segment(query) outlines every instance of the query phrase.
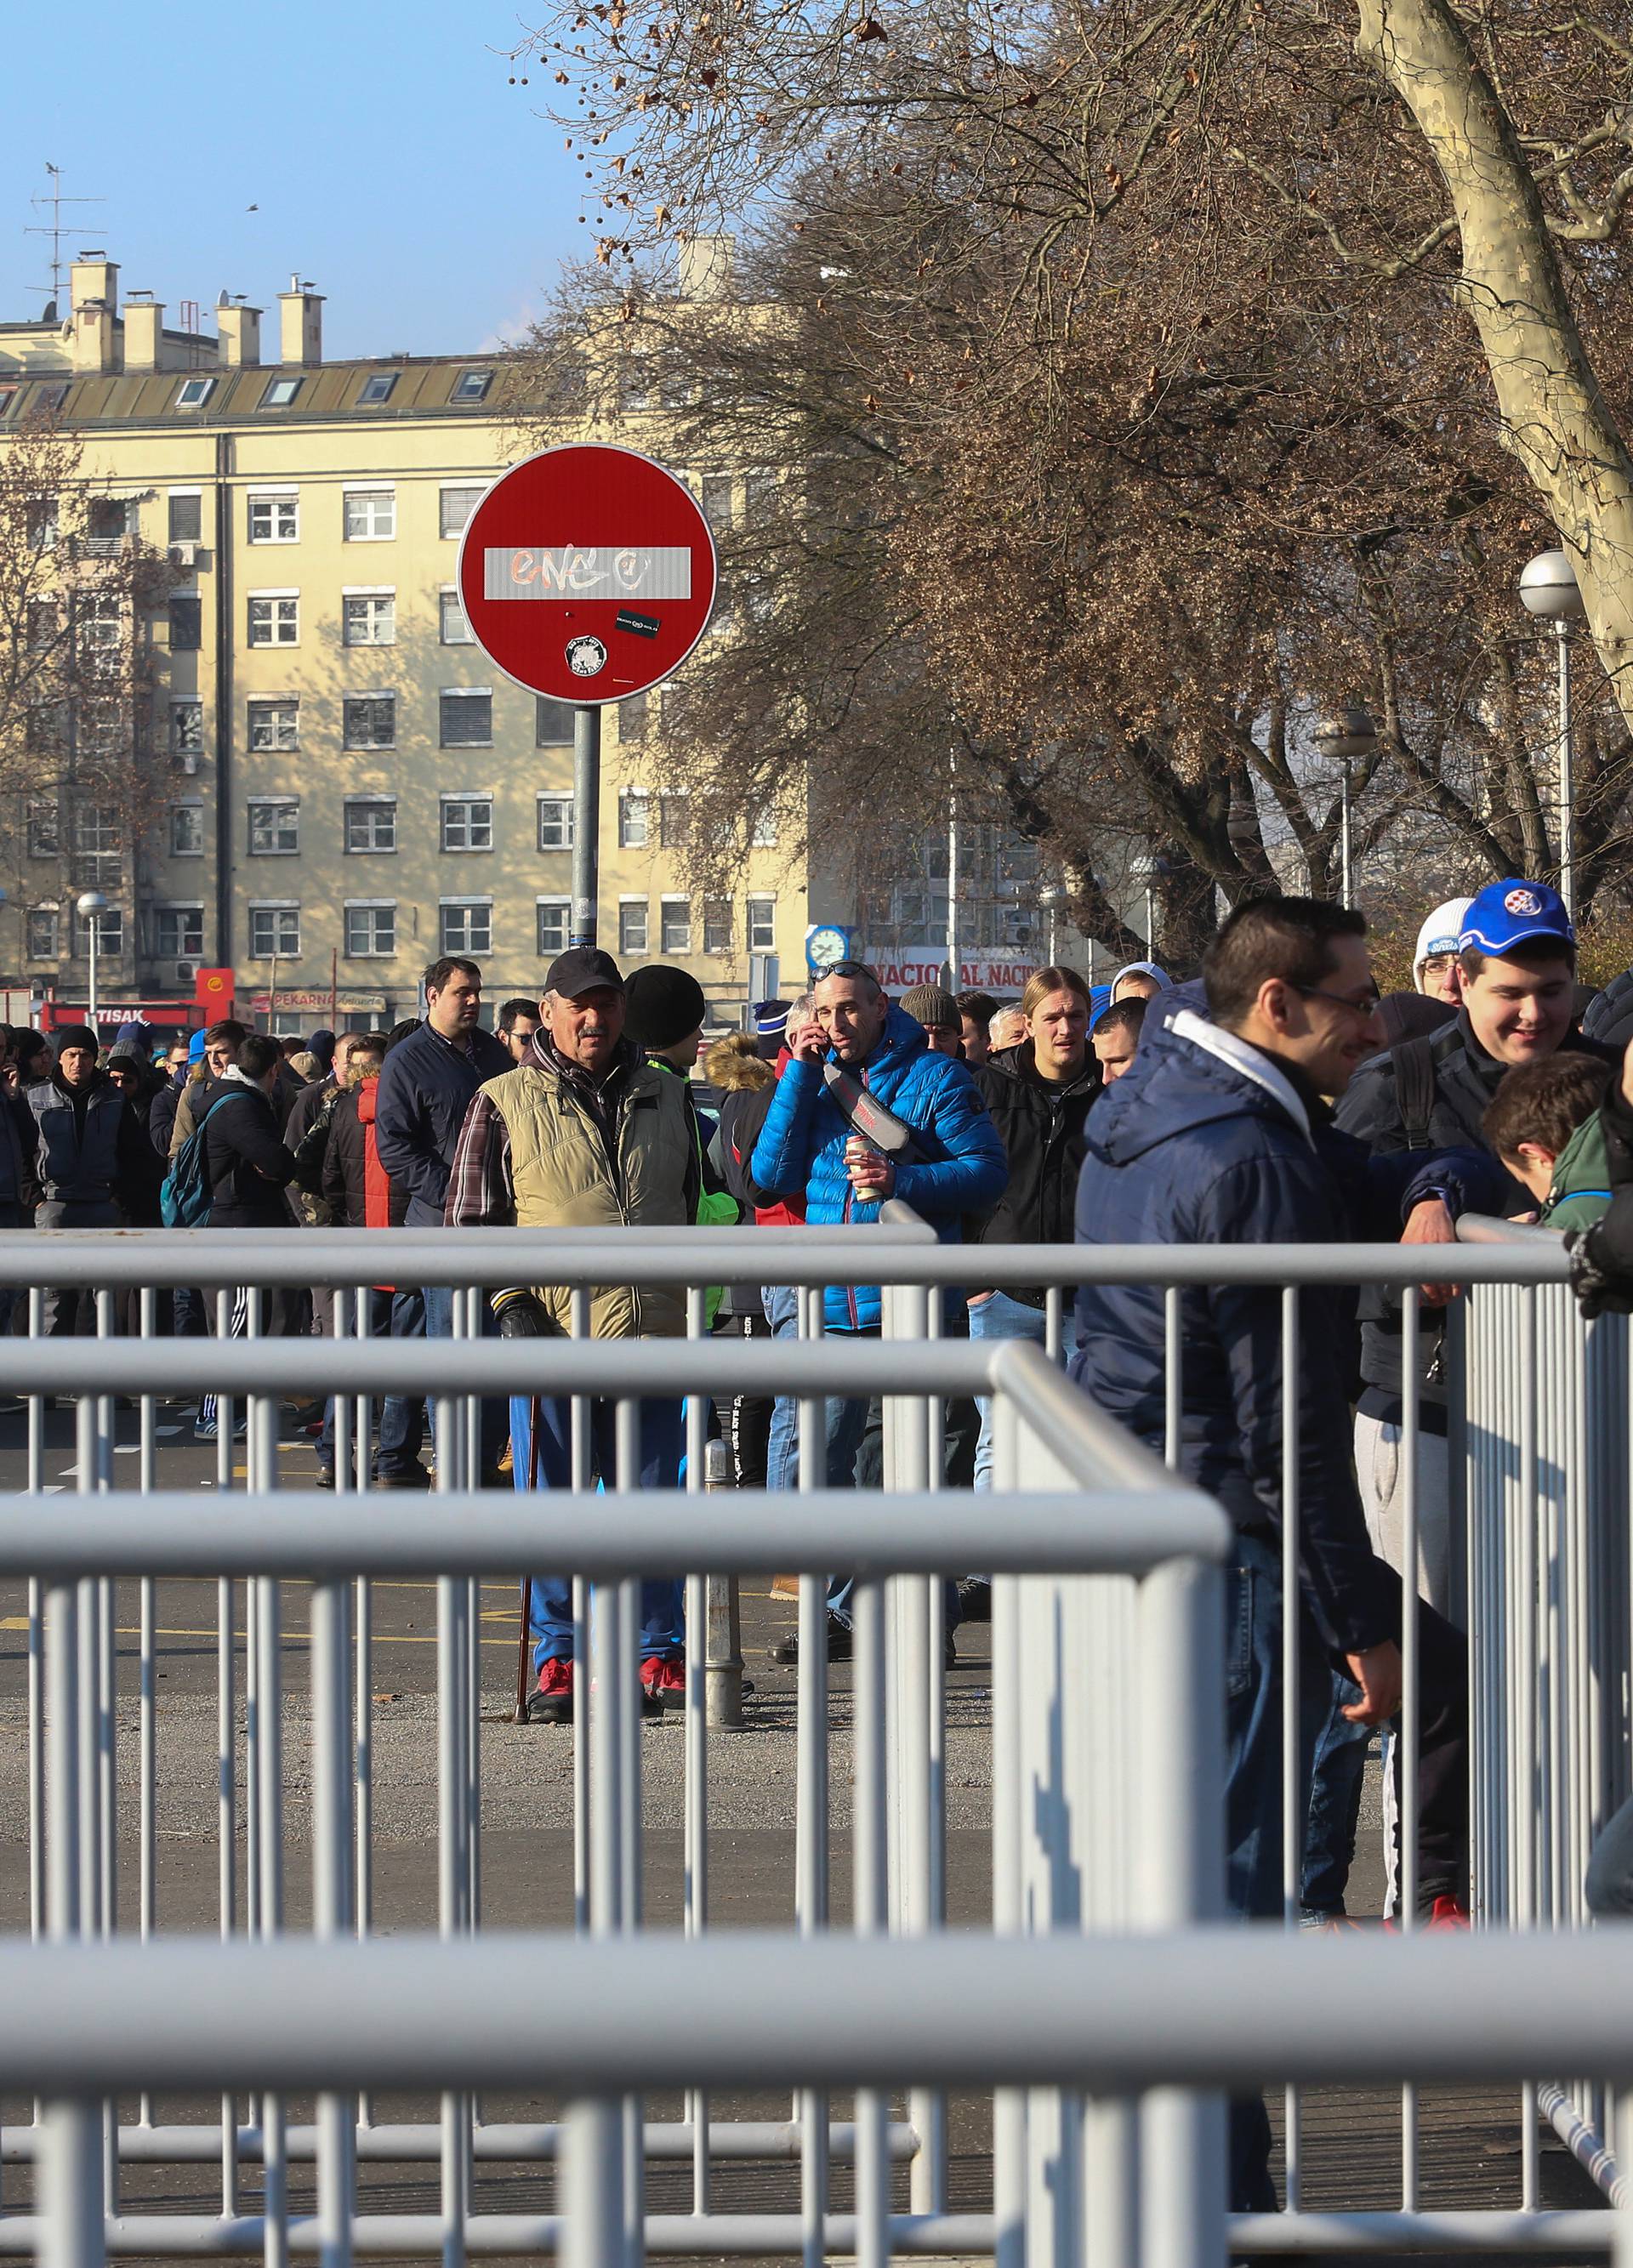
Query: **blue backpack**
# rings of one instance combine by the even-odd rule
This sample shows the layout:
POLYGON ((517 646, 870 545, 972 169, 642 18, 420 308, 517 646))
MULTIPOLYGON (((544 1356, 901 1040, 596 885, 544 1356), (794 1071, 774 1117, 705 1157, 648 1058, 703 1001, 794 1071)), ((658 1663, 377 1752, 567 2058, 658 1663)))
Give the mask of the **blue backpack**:
MULTIPOLYGON (((213 1188, 211 1181, 204 1137, 209 1110, 181 1145, 160 1188, 159 1199, 162 1223, 167 1227, 195 1227, 207 1225, 213 1203, 213 1188)), ((218 1094, 211 1105, 211 1109, 231 1096, 218 1094)))

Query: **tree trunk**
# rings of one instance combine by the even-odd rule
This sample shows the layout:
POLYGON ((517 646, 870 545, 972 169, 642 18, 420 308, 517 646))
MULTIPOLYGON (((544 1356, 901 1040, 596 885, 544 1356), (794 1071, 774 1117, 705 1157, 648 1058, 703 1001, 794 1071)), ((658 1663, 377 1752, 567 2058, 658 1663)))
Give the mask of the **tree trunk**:
POLYGON ((1633 724, 1633 580, 1625 565, 1633 556, 1633 457, 1603 396, 1576 322, 1539 192, 1511 120, 1445 0, 1360 0, 1357 50, 1410 110, 1445 180, 1461 239, 1460 298, 1479 333, 1502 420, 1502 438, 1543 498, 1572 557, 1594 641, 1624 716, 1633 724))

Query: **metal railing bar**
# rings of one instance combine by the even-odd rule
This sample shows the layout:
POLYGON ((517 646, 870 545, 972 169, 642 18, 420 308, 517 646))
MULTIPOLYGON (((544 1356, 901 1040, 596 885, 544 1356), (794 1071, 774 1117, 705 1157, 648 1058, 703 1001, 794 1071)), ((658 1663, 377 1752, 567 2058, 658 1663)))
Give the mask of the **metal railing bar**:
POLYGON ((1223 1558, 1231 1533, 1224 1515, 1203 1493, 1166 1476, 1154 1460, 1155 1486, 1038 1491, 964 1498, 926 1489, 892 1498, 892 1527, 881 1524, 876 1501, 853 1490, 734 1491, 687 1500, 687 1521, 676 1522, 672 1493, 447 1491, 393 1501, 389 1526, 319 1490, 239 1494, 213 1505, 204 1523, 196 1495, 164 1490, 144 1498, 138 1527, 118 1495, 54 1505, 55 1527, 43 1528, 23 1497, 0 1505, 0 1574, 262 1577, 506 1576, 549 1552, 602 1580, 698 1572, 753 1575, 840 1570, 872 1576, 958 1573, 979 1563, 998 1572, 1140 1573, 1176 1557, 1223 1558))
POLYGON ((1057 2085, 1113 2094, 1159 2083, 1208 2088, 1296 2080, 1356 2084, 1536 2079, 1562 2070, 1625 2081, 1633 2073, 1633 2042, 1624 2015, 1633 1984, 1633 1932, 1317 1940, 1232 1925, 1166 1935, 1024 1940, 871 1939, 830 1933, 794 1945, 784 1933, 734 1930, 689 1942, 669 1933, 580 1940, 552 1933, 444 1939, 419 1933, 370 1941, 0 1943, 0 2006, 6 2007, 8 2081, 51 2097, 154 2089, 536 2086, 537 2039, 515 2011, 549 2000, 565 2082, 581 2090, 698 2086, 1057 2085))

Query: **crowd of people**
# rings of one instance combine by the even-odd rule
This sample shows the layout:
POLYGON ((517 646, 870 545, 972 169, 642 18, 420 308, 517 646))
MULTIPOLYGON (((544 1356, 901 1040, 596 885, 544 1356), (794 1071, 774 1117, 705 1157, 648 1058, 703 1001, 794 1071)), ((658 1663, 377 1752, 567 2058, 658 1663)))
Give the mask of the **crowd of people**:
MULTIPOLYGON (((0 1224, 57 1229, 191 1219, 251 1236, 315 1226, 561 1228, 871 1223, 894 1197, 969 1253, 966 1288, 944 1294, 943 1334, 1046 1343, 1045 1286, 982 1284, 982 1251, 1006 1245, 1337 1244, 1381 1237, 1423 1248, 1416 1454, 1418 1565, 1403 1563, 1405 1337, 1399 1295, 1310 1286, 1289 1376, 1279 1291, 1236 1283, 1182 1291, 1179 1465, 1230 1513, 1226 1711, 1230 1902, 1244 1916, 1278 1914, 1282 1902, 1280 1660, 1287 1617, 1299 1617, 1305 1921, 1341 1927, 1368 1739, 1399 1712, 1402 1618, 1416 1612, 1422 1671, 1417 1882, 1426 1919, 1455 1926, 1467 1918, 1468 1737, 1464 1639, 1452 1581, 1443 1328, 1456 1219, 1470 1210, 1569 1229, 1589 1304, 1633 1298, 1633 1085, 1619 1067, 1633 1013, 1633 976, 1591 997, 1578 986, 1572 921, 1548 886, 1511 877, 1434 909, 1419 935, 1411 990, 1379 999, 1360 912, 1291 895, 1252 898, 1224 920, 1188 981, 1138 961, 1101 989, 1063 965, 1039 969, 1016 1004, 922 986, 892 1001, 862 962, 830 966, 798 999, 758 1004, 751 1029, 705 1042, 706 996, 686 970, 658 962, 625 976, 604 950, 574 947, 550 964, 538 1000, 509 999, 485 1029, 480 967, 445 956, 424 972, 425 1015, 395 1029, 280 1042, 225 1020, 157 1055, 144 1026, 125 1025, 107 1056, 89 1027, 5 1034, 0 1224), (1284 1433, 1295 1425, 1303 1579, 1297 1601, 1282 1595, 1284 1433)), ((1102 1282, 1086 1260, 1068 1335, 1070 1375, 1138 1438, 1166 1448, 1168 1330, 1161 1285, 1102 1282)), ((573 1420, 540 1345, 537 1391, 480 1405, 483 1484, 561 1490, 573 1479, 573 1420)), ((646 1400, 634 1440, 618 1440, 610 1402, 589 1410, 587 1479, 646 1489, 676 1486, 685 1451, 681 1405, 646 1400)), ((711 1413, 738 1485, 794 1487, 803 1450, 794 1402, 736 1398, 711 1413)), ((574 1705, 570 1580, 543 1572, 528 1582, 528 1722, 570 1722, 574 1705)), ((653 1714, 680 1702, 686 1632, 677 1584, 642 1587, 641 1705, 653 1714)), ((423 1402, 390 1397, 367 1447, 376 1487, 424 1488, 435 1452, 423 1402)), ((681 1293, 611 1282, 587 1293, 588 1331, 609 1340, 677 1335, 687 1326, 681 1293)), ((829 1487, 879 1484, 879 1406, 831 1398, 818 1448, 829 1487)), ((495 1336, 548 1342, 573 1327, 565 1289, 526 1280, 491 1288, 481 1316, 495 1336)), ((786 1337, 800 1328, 793 1289, 750 1280, 712 1288, 707 1319, 722 1334, 786 1337)), ((401 1285, 368 1294, 367 1329, 396 1337, 453 1334, 453 1293, 401 1285)), ((950 1485, 993 1484, 991 1408, 952 1403, 944 1434, 950 1485)), ((821 1329, 854 1341, 881 1331, 881 1286, 849 1282, 823 1294, 821 1329)), ((332 1330, 333 1293, 267 1296, 263 1329, 332 1330)), ((1238 2200, 1264 2202, 1267 2133, 1245 2112, 1236 2139, 1238 2200)), ((244 1330, 247 1294, 222 1318, 178 1292, 159 1328, 244 1330)), ((334 1407, 292 1413, 311 1432, 319 1486, 336 1482, 334 1407)), ((947 1630, 990 1613, 990 1587, 976 1573, 948 1590, 947 1630)), ((849 1585, 836 1578, 827 1601, 829 1658, 850 1652, 849 1585)), ((59 1336, 90 1326, 75 1297, 46 1290, 43 1329, 59 1336)), ((219 1414, 207 1397, 195 1431, 214 1440, 219 1414)))

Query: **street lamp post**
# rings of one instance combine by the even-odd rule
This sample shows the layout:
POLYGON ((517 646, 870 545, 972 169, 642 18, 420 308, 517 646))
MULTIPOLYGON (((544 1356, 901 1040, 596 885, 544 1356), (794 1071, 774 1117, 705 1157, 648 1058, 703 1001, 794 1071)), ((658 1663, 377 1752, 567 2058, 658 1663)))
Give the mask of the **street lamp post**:
POLYGON ((87 922, 89 964, 88 1007, 88 1020, 93 1034, 98 1027, 98 955, 100 918, 109 905, 108 898, 100 891, 87 890, 80 895, 77 901, 77 910, 87 922))
POLYGON ((1558 738, 1557 774, 1560 894, 1573 921, 1576 911, 1574 841, 1574 782, 1569 625, 1585 612, 1569 553, 1557 547, 1539 554, 1521 571, 1519 597, 1529 613, 1552 623, 1556 646, 1558 684, 1558 738))
POLYGON ((1047 920, 1047 946, 1048 964, 1053 967, 1057 962, 1057 917, 1059 910, 1067 902, 1068 894, 1065 887, 1058 882, 1044 885, 1038 894, 1038 903, 1047 920))
POLYGON ((1353 863, 1351 795, 1353 762, 1371 754, 1377 747, 1378 733, 1373 720, 1364 706, 1352 703, 1318 721, 1312 737, 1318 751, 1341 765, 1341 815, 1340 850, 1341 902, 1347 907, 1353 903, 1353 863))

